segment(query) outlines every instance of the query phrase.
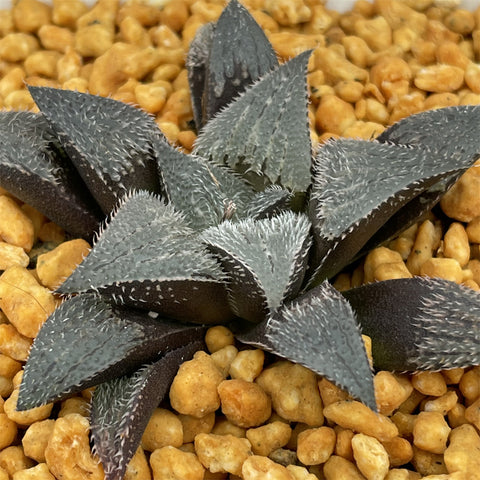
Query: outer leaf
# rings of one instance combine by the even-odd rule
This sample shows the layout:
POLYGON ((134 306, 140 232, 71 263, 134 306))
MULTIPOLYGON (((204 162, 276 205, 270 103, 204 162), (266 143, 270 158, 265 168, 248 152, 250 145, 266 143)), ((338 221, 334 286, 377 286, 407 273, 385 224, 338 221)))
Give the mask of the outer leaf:
POLYGON ((170 206, 162 203, 160 199, 147 192, 140 192, 125 199, 90 253, 73 273, 59 288, 59 293, 72 293, 96 291, 112 297, 115 302, 158 312, 173 318, 204 323, 220 322, 230 318, 224 287, 224 274, 219 264, 200 242, 193 230, 186 226, 183 217, 170 206))
POLYGON ((74 235, 89 239, 97 228, 102 217, 100 210, 83 183, 77 177, 75 170, 61 149, 52 130, 41 115, 28 112, 0 112, 0 142, 2 146, 0 153, 0 185, 25 202, 33 206, 74 235), (64 205, 70 205, 67 210, 64 205))
POLYGON ((209 120, 250 85, 264 75, 278 67, 278 61, 274 51, 264 32, 247 10, 236 0, 231 0, 227 5, 220 16, 214 28, 207 68, 204 109, 205 113, 204 122, 209 120))
POLYGON ((373 338, 372 350, 375 368, 403 371, 428 370, 437 370, 468 366, 480 363, 480 295, 471 289, 445 280, 416 277, 412 279, 397 279, 368 284, 343 293, 354 309, 364 332, 373 338))
POLYGON ((43 325, 33 344, 24 372, 17 406, 19 410, 29 409, 53 401, 61 400, 72 394, 88 387, 130 372, 140 364, 157 358, 160 352, 166 352, 185 344, 192 338, 204 334, 206 328, 188 326, 151 318, 145 313, 124 309, 113 308, 95 295, 81 295, 68 300, 58 307, 43 325))
POLYGON ((265 184, 277 183, 296 191, 305 191, 310 184, 311 146, 308 124, 307 93, 305 75, 310 51, 301 54, 264 77, 241 95, 238 99, 223 110, 205 126, 197 140, 195 152, 205 158, 209 158, 216 164, 227 164, 237 171, 248 172, 251 177, 259 176, 265 184))
POLYGON ((257 219, 267 218, 280 213, 290 207, 290 203, 293 197, 292 193, 276 185, 273 185, 262 192, 257 193, 248 206, 247 216, 257 219))
MULTIPOLYGON (((476 157, 480 150, 480 140, 478 133, 480 126, 480 109, 476 106, 466 106, 448 107, 429 111, 409 116, 401 120, 386 130, 377 139, 377 141, 405 145, 426 146, 439 151, 444 155, 451 157, 466 156, 476 157), (457 137, 461 139, 457 142, 457 137)), ((402 209, 389 220, 371 239, 362 250, 367 251, 392 238, 402 230, 417 221, 424 211, 430 210, 457 179, 459 175, 454 175, 449 179, 445 178, 439 183, 417 197, 409 204, 408 209, 402 209)))
POLYGON ((201 236, 212 251, 218 255, 229 277, 229 295, 232 308, 235 314, 248 320, 257 322, 261 320, 269 313, 275 313, 284 301, 297 293, 303 280, 310 243, 310 223, 305 215, 298 215, 291 212, 286 212, 276 217, 256 221, 249 219, 236 223, 226 222, 217 227, 208 230, 201 236))
POLYGON ((154 135, 161 135, 154 121, 145 112, 115 100, 94 95, 45 87, 28 87, 37 105, 59 137, 62 145, 105 214, 110 213, 120 198, 133 189, 143 189, 155 192, 159 192, 159 183, 157 175, 155 158, 152 151, 151 140, 154 135))
POLYGON ((199 157, 185 154, 169 145, 166 141, 161 140, 155 143, 155 150, 157 154, 163 189, 175 209, 183 214, 190 227, 199 231, 218 224, 224 219, 226 206, 233 202, 237 215, 241 216, 245 215, 245 205, 253 195, 253 190, 241 178, 226 167, 210 165, 199 157))
POLYGON ((480 110, 478 106, 467 105, 461 106, 448 107, 424 112, 409 116, 394 124, 377 137, 377 141, 406 145, 412 145, 428 147, 445 152, 446 156, 459 155, 473 156, 480 152, 480 140, 478 134, 480 127, 480 110))
POLYGON ((282 357, 303 365, 339 386, 374 410, 376 406, 372 373, 358 324, 350 306, 330 284, 325 282, 285 306, 271 318, 257 325, 253 331, 235 335, 242 342, 256 345, 282 357))
POLYGON ((444 157, 442 153, 421 148, 383 144, 373 141, 341 139, 328 143, 320 149, 314 165, 314 179, 310 203, 310 214, 314 228, 315 238, 315 261, 320 265, 316 273, 315 282, 333 276, 352 261, 355 256, 371 237, 397 212, 405 206, 422 208, 421 202, 412 202, 417 196, 433 187, 440 189, 442 179, 448 184, 452 178, 460 176, 473 162, 472 156, 457 156, 444 157))
POLYGON ((204 347, 204 343, 198 328, 198 339, 167 353, 157 361, 141 368, 132 375, 122 377, 100 384, 95 390, 92 402, 91 416, 92 432, 94 447, 101 461, 104 468, 106 480, 123 480, 127 466, 138 447, 147 424, 153 412, 166 394, 178 370, 178 365, 191 358, 196 351, 204 347))
POLYGON ((211 45, 214 28, 214 24, 212 22, 201 26, 197 31, 190 45, 186 61, 186 65, 188 72, 188 78, 191 96, 192 107, 195 124, 198 132, 204 124, 204 94, 206 79, 206 66, 211 45))

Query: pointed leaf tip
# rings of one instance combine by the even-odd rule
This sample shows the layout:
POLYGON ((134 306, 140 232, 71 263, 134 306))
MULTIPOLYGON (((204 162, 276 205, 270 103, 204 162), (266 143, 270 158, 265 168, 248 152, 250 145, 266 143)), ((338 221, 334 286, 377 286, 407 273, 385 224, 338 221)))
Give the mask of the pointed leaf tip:
POLYGON ((332 277, 353 261, 360 250, 376 233, 397 216, 414 218, 425 211, 432 204, 422 202, 419 196, 431 192, 436 199, 447 187, 453 178, 459 177, 474 161, 470 155, 447 155, 443 152, 417 146, 398 145, 363 140, 339 139, 327 143, 320 149, 314 163, 314 175, 309 207, 312 221, 315 241, 315 251, 314 264, 318 266, 313 282, 332 277))
POLYGON ((209 120, 249 86, 265 74, 278 67, 278 61, 272 46, 261 28, 245 7, 236 0, 231 0, 224 9, 216 23, 212 36, 210 53, 208 58, 205 94, 205 121, 209 120))
POLYGON ((306 51, 267 74, 207 123, 197 139, 195 153, 220 165, 226 164, 246 175, 250 182, 261 183, 258 189, 263 190, 266 185, 277 183, 293 191, 306 191, 310 183, 310 173, 312 156, 308 118, 306 77, 307 65, 311 51, 306 51))
POLYGON ((279 312, 268 321, 265 330, 267 348, 277 354, 294 362, 299 363, 331 381, 372 409, 377 410, 373 382, 373 376, 359 327, 352 309, 339 292, 328 283, 324 282, 301 297, 284 306, 279 312))
POLYGON ((297 294, 304 277, 310 242, 310 223, 306 215, 286 211, 275 217, 260 220, 246 219, 236 223, 226 221, 217 227, 206 230, 202 236, 204 241, 220 260, 228 276, 229 301, 236 315, 254 322, 261 321, 266 315, 275 312, 283 302, 297 294))
POLYGON ((155 159, 152 152, 151 139, 162 134, 153 120, 146 112, 119 101, 85 93, 48 87, 30 87, 29 91, 38 107, 56 133, 62 146, 74 164, 88 188, 106 215, 115 207, 120 198, 133 189, 143 189, 154 192, 160 192, 155 159))
POLYGON ((196 340, 194 334, 189 343, 167 353, 155 362, 144 366, 131 375, 117 378, 101 384, 96 388, 93 396, 91 414, 92 435, 94 443, 94 448, 100 459, 104 468, 106 480, 123 480, 128 465, 139 445, 144 431, 154 410, 164 398, 178 370, 178 366, 183 362, 190 359, 196 351, 205 348, 202 333, 197 333, 196 340))
POLYGON ((480 294, 468 288, 446 280, 421 277, 416 277, 409 279, 398 279, 373 283, 343 292, 355 311, 364 332, 372 338, 372 350, 375 368, 399 371, 438 370, 472 366, 480 363, 480 294))
POLYGON ((199 323, 220 323, 230 318, 231 313, 228 307, 224 283, 225 275, 216 259, 211 255, 193 230, 187 226, 183 216, 156 196, 142 190, 125 198, 87 257, 59 288, 58 292, 67 294, 96 291, 111 298, 116 303, 128 305, 145 310, 152 310, 171 318, 199 323))

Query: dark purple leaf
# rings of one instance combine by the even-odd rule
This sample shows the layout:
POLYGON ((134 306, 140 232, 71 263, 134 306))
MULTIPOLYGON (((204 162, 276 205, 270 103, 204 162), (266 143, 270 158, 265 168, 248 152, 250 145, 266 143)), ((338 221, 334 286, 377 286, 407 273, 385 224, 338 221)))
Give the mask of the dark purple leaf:
POLYGON ((464 367, 480 363, 480 294, 468 288, 446 280, 417 277, 411 279, 398 279, 373 283, 343 292, 355 311, 363 332, 372 338, 374 366, 379 369, 402 371, 437 370, 464 367))
POLYGON ((334 276, 353 260, 368 240, 398 212, 407 207, 408 215, 414 218, 429 205, 415 200, 420 195, 430 192, 444 192, 453 177, 458 177, 471 166, 474 159, 470 156, 453 155, 448 157, 439 152, 425 148, 379 143, 375 141, 341 139, 326 143, 319 151, 314 164, 314 178, 310 201, 310 215, 314 229, 314 265, 318 265, 312 283, 334 276), (412 206, 421 210, 413 213, 412 206))
POLYGON ((77 92, 46 87, 29 87, 30 92, 37 105, 57 135, 64 149, 71 159, 85 183, 105 214, 109 213, 124 195, 134 189, 142 189, 154 192, 160 192, 156 163, 151 144, 152 138, 161 134, 153 119, 144 112, 124 103, 108 98, 77 92))
POLYGON ((41 115, 28 112, 5 112, 0 112, 0 142, 2 146, 0 153, 0 185, 23 201, 33 206, 73 235, 90 240, 97 229, 103 216, 98 206, 77 174, 72 164, 61 149, 53 132, 41 115))
POLYGON ((88 387, 128 373, 136 369, 138 365, 155 359, 161 354, 189 343, 191 338, 197 338, 205 333, 205 327, 186 325, 153 318, 146 312, 111 306, 95 295, 80 295, 64 302, 54 312, 43 325, 33 344, 24 372, 18 402, 18 410, 29 409, 46 403, 63 399, 72 394, 88 387))
POLYGON ((205 349, 202 332, 196 328, 187 344, 165 354, 158 361, 142 367, 133 374, 129 376, 120 377, 101 384, 96 388, 92 399, 91 420, 91 430, 94 443, 94 448, 102 463, 105 473, 105 480, 122 480, 128 465, 139 445, 144 431, 152 413, 167 393, 180 364, 190 359, 197 350, 205 349))

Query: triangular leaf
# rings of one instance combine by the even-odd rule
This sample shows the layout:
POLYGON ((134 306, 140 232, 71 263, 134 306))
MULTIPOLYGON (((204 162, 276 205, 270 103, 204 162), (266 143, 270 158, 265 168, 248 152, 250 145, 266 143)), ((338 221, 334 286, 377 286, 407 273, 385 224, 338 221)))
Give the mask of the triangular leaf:
POLYGON ((113 308, 95 295, 80 295, 62 303, 46 321, 43 325, 33 344, 24 372, 17 406, 20 410, 32 408, 49 402, 59 400, 88 387, 130 372, 139 364, 157 358, 160 352, 166 352, 189 342, 190 337, 196 338, 204 333, 205 327, 194 327, 152 318, 147 314, 128 309, 113 308))
POLYGON ((310 201, 310 215, 314 227, 315 251, 315 262, 320 265, 314 277, 316 282, 332 277, 352 261, 355 256, 371 237, 397 212, 405 206, 422 208, 421 202, 409 203, 422 193, 434 186, 439 190, 442 180, 446 178, 448 184, 453 176, 460 176, 475 160, 470 156, 456 156, 446 157, 440 152, 422 148, 389 144, 383 144, 373 141, 346 139, 339 139, 327 143, 319 151, 314 164, 314 178, 310 201))
POLYGON ((125 199, 89 254, 74 272, 57 290, 61 293, 73 293, 95 291, 112 297, 115 302, 155 311, 180 320, 211 323, 224 321, 231 315, 227 305, 223 271, 216 260, 206 249, 192 229, 187 227, 182 216, 169 205, 165 205, 159 198, 147 192, 139 192, 125 199))
POLYGON ((152 151, 151 140, 153 136, 161 134, 153 119, 144 112, 124 103, 108 98, 73 91, 42 87, 28 87, 37 105, 59 137, 63 147, 72 160, 88 188, 106 215, 114 208, 120 198, 133 189, 143 189, 159 193, 159 184, 154 156, 152 151))
POLYGON ((364 333, 372 337, 372 350, 375 368, 382 369, 404 371, 427 370, 437 370, 464 367, 480 363, 480 294, 468 288, 446 280, 417 277, 411 279, 397 279, 373 283, 343 292, 355 311, 364 333))
POLYGON ((304 295, 285 305, 272 317, 257 325, 252 330, 236 334, 236 338, 242 342, 255 345, 290 360, 303 365, 316 373, 325 377, 374 410, 376 406, 372 373, 359 327, 352 309, 339 292, 332 287, 327 281, 304 295))
POLYGON ((123 479, 128 464, 138 447, 147 424, 151 415, 168 391, 181 363, 190 359, 197 350, 204 348, 204 343, 198 328, 198 339, 167 353, 154 363, 144 366, 131 375, 117 378, 101 384, 96 388, 92 399, 91 420, 91 428, 94 444, 94 448, 100 459, 105 472, 105 480, 119 480, 123 479))
POLYGON ((53 221, 74 235, 90 239, 97 228, 102 217, 101 211, 77 175, 66 155, 62 152, 53 132, 41 115, 29 112, 0 112, 0 143, 2 147, 0 154, 0 185, 25 202, 35 207, 53 221), (67 210, 64 205, 70 205, 67 210))
POLYGON ((253 195, 253 190, 241 178, 226 167, 221 167, 209 164, 199 157, 185 154, 171 146, 165 141, 155 142, 155 150, 157 155, 163 190, 175 209, 182 214, 190 227, 199 231, 218 224, 225 218, 225 210, 229 203, 234 203, 237 215, 244 216, 245 205, 253 195))
POLYGON ((306 51, 264 77, 247 90, 234 102, 219 113, 206 125, 197 139, 195 153, 220 165, 225 163, 237 171, 246 172, 260 178, 265 185, 277 183, 295 191, 305 191, 310 184, 311 148, 308 120, 306 81, 305 77, 308 59, 311 52, 306 51))
POLYGON ((264 75, 278 67, 278 60, 272 46, 261 28, 247 10, 236 0, 230 0, 215 25, 208 59, 205 91, 204 122, 210 119, 242 92, 245 88, 264 75))
POLYGON ((236 223, 226 222, 217 227, 205 231, 202 237, 212 251, 218 255, 229 277, 229 295, 231 304, 235 314, 245 319, 257 322, 261 320, 269 313, 275 312, 284 301, 297 293, 303 280, 310 243, 310 223, 305 215, 297 214, 288 211, 269 219, 258 220, 248 219, 236 223))

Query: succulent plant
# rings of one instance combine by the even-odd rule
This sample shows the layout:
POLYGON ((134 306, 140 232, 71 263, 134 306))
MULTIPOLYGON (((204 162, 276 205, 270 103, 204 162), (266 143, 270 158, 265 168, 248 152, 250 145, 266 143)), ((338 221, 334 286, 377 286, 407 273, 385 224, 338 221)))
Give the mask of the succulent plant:
POLYGON ((243 6, 231 0, 217 22, 203 27, 194 39, 187 59, 195 123, 199 134, 193 153, 187 155, 169 144, 152 119, 139 109, 107 98, 44 87, 29 87, 40 112, 2 112, 0 116, 0 184, 76 236, 95 240, 92 251, 57 291, 67 297, 43 325, 31 349, 19 393, 18 409, 27 409, 61 399, 95 384, 91 415, 93 442, 109 480, 121 479, 139 443, 150 414, 165 395, 179 364, 202 347, 207 324, 227 324, 235 331, 238 340, 303 365, 338 385, 370 407, 376 409, 372 372, 360 332, 372 336, 374 367, 403 371, 444 369, 480 363, 480 296, 452 282, 422 278, 382 281, 339 294, 328 281, 374 246, 381 244, 422 216, 475 160, 480 152, 480 110, 475 107, 452 107, 412 116, 387 129, 378 139, 369 141, 348 139, 329 141, 313 153, 308 128, 307 51, 280 66, 268 39, 243 6))

